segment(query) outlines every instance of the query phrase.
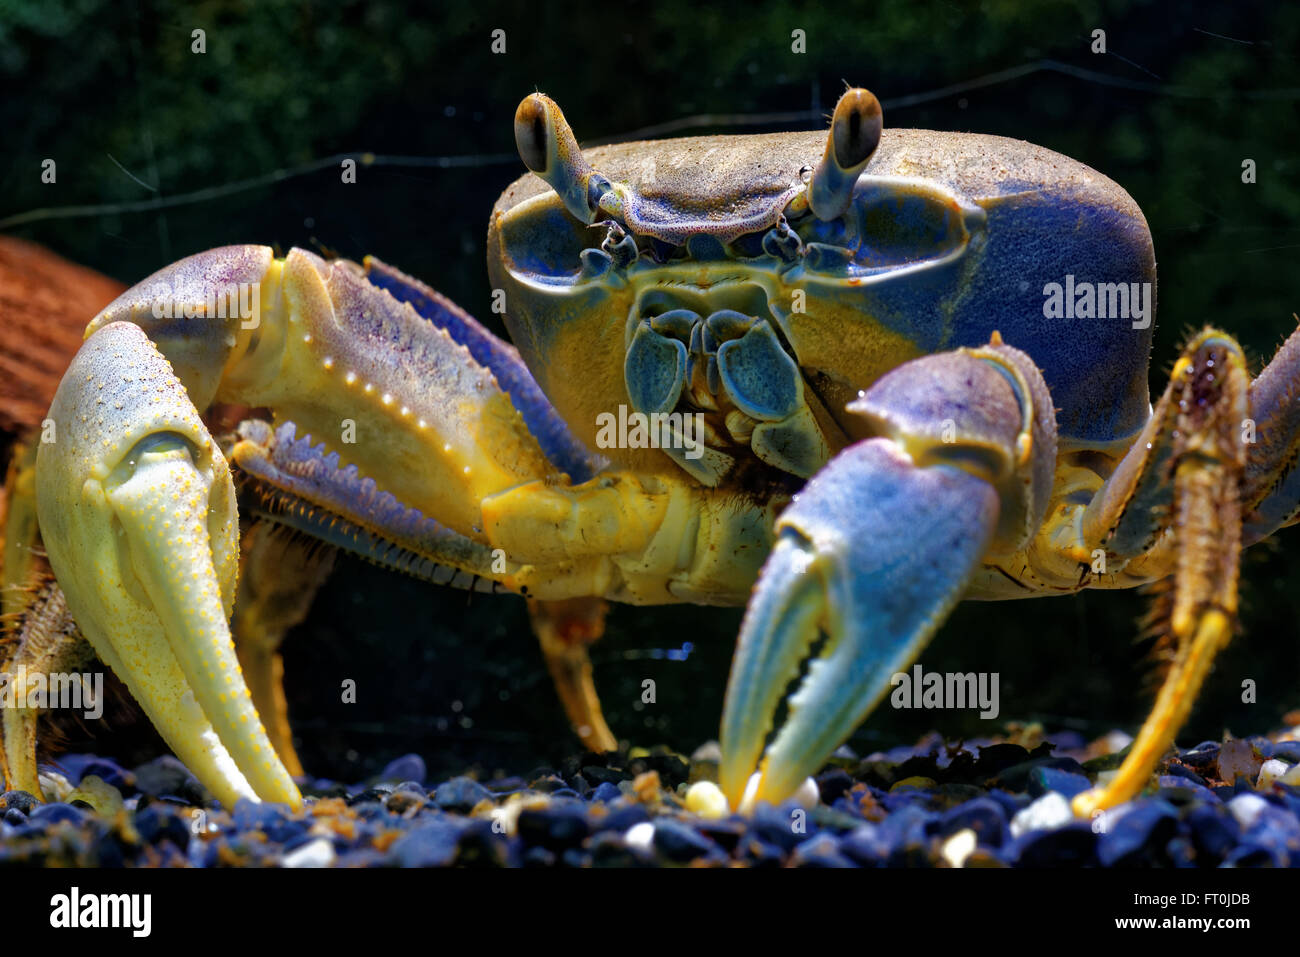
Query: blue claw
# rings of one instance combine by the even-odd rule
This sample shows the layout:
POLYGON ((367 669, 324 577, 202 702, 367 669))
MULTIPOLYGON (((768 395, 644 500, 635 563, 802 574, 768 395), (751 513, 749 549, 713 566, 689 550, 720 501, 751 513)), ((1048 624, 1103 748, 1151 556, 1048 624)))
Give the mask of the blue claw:
POLYGON ((777 542, 764 567, 746 613, 730 677, 721 732, 721 785, 735 807, 756 765, 762 776, 752 800, 783 801, 867 716, 890 686, 891 677, 909 666, 962 595, 984 557, 1019 547, 1042 521, 1055 453, 1055 433, 1051 402, 1037 370, 1023 353, 995 344, 984 349, 930 356, 901 366, 849 407, 866 418, 878 435, 844 450, 808 483, 777 522, 777 542), (800 668, 820 630, 829 640, 789 703, 789 718, 759 763, 780 697, 800 668), (948 423, 956 434, 943 438, 938 423, 948 423))

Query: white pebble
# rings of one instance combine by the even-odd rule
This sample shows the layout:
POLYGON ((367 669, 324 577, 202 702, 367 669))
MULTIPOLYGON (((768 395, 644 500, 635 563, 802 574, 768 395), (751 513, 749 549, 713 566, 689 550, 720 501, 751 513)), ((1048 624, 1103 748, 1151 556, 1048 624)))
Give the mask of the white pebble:
POLYGON ((968 828, 960 831, 945 840, 941 848, 941 853, 944 859, 954 868, 962 868, 966 860, 977 847, 977 837, 974 830, 968 828))
POLYGON ((1276 781, 1282 781, 1287 775, 1290 768, 1285 762, 1277 759, 1269 759, 1262 764, 1256 783, 1256 788, 1263 789, 1269 787, 1276 781))
POLYGON ((1113 730, 1103 737, 1108 754, 1115 754, 1121 752, 1133 742, 1133 737, 1122 731, 1117 730, 1113 730))
POLYGON ((802 807, 808 809, 814 809, 820 802, 820 790, 814 779, 810 777, 806 779, 791 798, 802 807))
POLYGON ((642 822, 634 825, 625 832, 624 839, 625 844, 631 849, 645 853, 650 853, 652 849, 655 830, 654 824, 650 822, 642 822))
POLYGON ((1268 805, 1268 801, 1258 795, 1251 793, 1243 793, 1232 798, 1228 803, 1228 809, 1244 829, 1248 829, 1268 805))
POLYGON ((686 808, 701 817, 713 820, 725 818, 730 812, 729 804, 723 792, 715 783, 708 781, 700 781, 691 785, 686 794, 685 799, 686 808))
POLYGON ((1072 822, 1074 817, 1069 801, 1059 792, 1052 791, 1044 795, 1016 814, 1011 821, 1010 828, 1013 837, 1018 837, 1027 832, 1038 830, 1054 830, 1072 822))
MULTIPOLYGON (((810 809, 816 807, 820 799, 819 789, 813 778, 809 777, 805 779, 790 799, 805 808, 810 809)), ((756 772, 751 775, 748 781, 739 806, 739 812, 747 815, 752 813, 756 802, 755 798, 761 777, 760 773, 756 772)))
POLYGON ((317 868, 328 867, 333 862, 335 855, 332 842, 323 838, 311 841, 285 854, 282 860, 282 866, 286 868, 317 868))

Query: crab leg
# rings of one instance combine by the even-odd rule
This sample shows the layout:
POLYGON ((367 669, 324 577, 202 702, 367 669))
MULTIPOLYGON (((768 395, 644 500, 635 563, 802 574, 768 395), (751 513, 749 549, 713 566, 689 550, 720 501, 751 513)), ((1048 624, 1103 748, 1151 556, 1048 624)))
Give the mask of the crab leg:
POLYGON ((99 655, 124 681, 174 751, 224 804, 245 796, 300 805, 300 795, 271 747, 242 679, 227 624, 234 597, 238 551, 234 491, 227 466, 172 369, 139 327, 125 322, 100 326, 81 348, 64 377, 49 413, 60 429, 56 441, 42 445, 37 460, 37 507, 50 562, 81 630, 99 655))
MULTIPOLYGON (((1243 490, 1248 458, 1248 410, 1273 426, 1295 413, 1266 399, 1268 388, 1256 392, 1263 401, 1253 409, 1247 363, 1239 346, 1227 335, 1209 328, 1193 338, 1174 367, 1170 383, 1148 425, 1082 516, 1081 540, 1105 547, 1108 567, 1138 569, 1144 577, 1159 578, 1172 572, 1171 590, 1158 607, 1158 625, 1173 642, 1174 656, 1154 705, 1121 767, 1106 787, 1079 794, 1072 804, 1082 817, 1132 799, 1143 788, 1186 719, 1217 654, 1230 640, 1235 630, 1239 565, 1243 531, 1243 490)), ((1283 467, 1275 449, 1295 443, 1295 436, 1272 435, 1256 463, 1257 475, 1281 476, 1283 467)), ((1294 384, 1297 371, 1291 342, 1274 368, 1274 381, 1285 376, 1294 384)))
POLYGON ((1055 458, 1055 422, 1046 387, 1030 359, 996 339, 989 347, 919 358, 886 375, 848 408, 866 418, 876 436, 844 450, 811 480, 777 522, 777 543, 763 570, 746 614, 730 677, 722 725, 721 786, 736 806, 758 761, 781 696, 820 631, 827 635, 826 646, 789 702, 789 716, 760 764, 761 778, 752 800, 780 801, 792 793, 875 706, 896 674, 916 659, 966 587, 984 556, 1018 548, 1042 522, 1055 458))

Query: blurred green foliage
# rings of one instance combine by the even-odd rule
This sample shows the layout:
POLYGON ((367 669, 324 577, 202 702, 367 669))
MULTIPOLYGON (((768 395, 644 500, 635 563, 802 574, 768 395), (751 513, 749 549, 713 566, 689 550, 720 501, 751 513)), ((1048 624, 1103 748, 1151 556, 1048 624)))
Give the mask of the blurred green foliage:
MULTIPOLYGON (((559 14, 534 3, 264 2, 217 0, 187 4, 85 0, 0 3, 0 220, 36 209, 161 201, 286 170, 254 187, 153 210, 51 215, 4 228, 131 283, 178 257, 231 241, 324 247, 355 259, 371 252, 427 280, 482 317, 490 316, 482 244, 491 202, 524 168, 513 156, 512 112, 523 95, 540 88, 559 101, 581 139, 607 138, 691 115, 808 111, 804 123, 713 126, 722 132, 820 125, 845 81, 874 89, 892 126, 982 131, 1030 140, 1087 162, 1125 186, 1144 209, 1155 238, 1161 284, 1151 390, 1158 395, 1185 331, 1212 322, 1237 335, 1260 364, 1295 324, 1300 218, 1298 149, 1300 6, 1268 3, 981 2, 745 5, 666 1, 559 14), (364 151, 390 156, 469 158, 446 168, 382 162, 362 167, 356 186, 342 186, 336 165, 301 173, 321 158, 364 151), (979 80, 1039 60, 1059 64, 994 83, 979 80), (57 184, 40 183, 42 159, 57 160, 57 184), (1243 159, 1256 160, 1257 183, 1241 183, 1243 159), (505 30, 507 53, 490 52, 492 30, 505 30), (1107 54, 1091 53, 1094 29, 1106 30, 1107 54), (806 31, 806 55, 791 52, 792 30, 806 31), (205 30, 206 53, 192 53, 193 30, 205 30)), ((517 771, 574 750, 517 601, 450 594, 345 560, 309 622, 286 647, 289 691, 309 767, 348 778, 404 750, 418 750, 450 771, 476 761, 517 771), (359 704, 338 704, 338 681, 359 679, 359 704)), ((1096 731, 1135 724, 1145 711, 1134 622, 1146 603, 1140 594, 1093 593, 1065 599, 960 607, 925 657, 926 669, 1001 671, 1003 716, 1096 731)), ((612 725, 639 743, 666 742, 686 751, 714 734, 739 610, 618 608, 595 658, 612 725), (646 649, 678 647, 686 639, 696 647, 686 662, 643 657, 646 649), (642 679, 658 681, 658 704, 638 709, 642 679)), ((1224 656, 1185 737, 1263 732, 1300 701, 1300 546, 1286 533, 1246 556, 1242 636, 1224 656), (1242 679, 1259 682, 1259 705, 1240 703, 1242 679)), ((884 712, 857 735, 860 750, 912 739, 934 725, 953 735, 988 730, 968 716, 884 712)))

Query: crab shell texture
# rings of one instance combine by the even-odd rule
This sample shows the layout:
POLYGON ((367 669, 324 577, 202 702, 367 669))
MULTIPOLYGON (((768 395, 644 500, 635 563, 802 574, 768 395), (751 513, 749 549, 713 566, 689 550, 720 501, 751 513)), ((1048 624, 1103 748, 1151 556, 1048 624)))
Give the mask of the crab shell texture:
MULTIPOLYGON (((629 401, 623 363, 636 326, 643 317, 684 305, 700 313, 729 308, 772 321, 818 403, 810 403, 833 447, 864 437, 864 423, 844 407, 883 373, 921 354, 987 343, 993 332, 1030 355, 1041 369, 1057 410, 1060 450, 1120 453, 1149 416, 1147 365, 1153 326, 1119 319, 1044 319, 1046 283, 1155 283, 1154 253, 1145 218, 1135 201, 1117 184, 1082 163, 1022 141, 987 135, 887 128, 858 181, 847 213, 824 223, 797 201, 826 144, 825 132, 679 138, 597 147, 582 154, 596 171, 631 188, 625 226, 642 251, 630 264, 611 264, 599 247, 612 226, 578 222, 542 178, 528 173, 505 190, 493 210, 488 235, 488 267, 494 289, 506 291, 506 327, 543 390, 580 439, 594 449, 598 417, 629 401), (800 236, 795 255, 768 253, 762 237, 774 229, 792 229, 800 236)), ((673 470, 672 460, 653 449, 601 449, 617 465, 646 472, 673 470)))

